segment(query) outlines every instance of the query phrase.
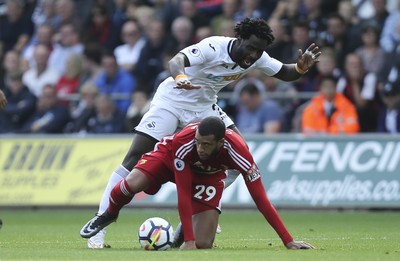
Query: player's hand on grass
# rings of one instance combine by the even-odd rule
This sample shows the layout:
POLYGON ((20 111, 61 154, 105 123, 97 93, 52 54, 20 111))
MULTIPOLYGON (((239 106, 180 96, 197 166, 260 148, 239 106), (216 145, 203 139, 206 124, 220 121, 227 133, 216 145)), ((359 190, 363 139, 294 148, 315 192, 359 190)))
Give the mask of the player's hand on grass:
POLYGON ((193 250, 197 249, 195 242, 196 241, 188 241, 184 242, 180 248, 180 250, 193 250))
POLYGON ((308 243, 303 241, 292 241, 287 244, 286 243, 286 248, 289 249, 293 250, 306 249, 315 249, 315 247, 308 243))

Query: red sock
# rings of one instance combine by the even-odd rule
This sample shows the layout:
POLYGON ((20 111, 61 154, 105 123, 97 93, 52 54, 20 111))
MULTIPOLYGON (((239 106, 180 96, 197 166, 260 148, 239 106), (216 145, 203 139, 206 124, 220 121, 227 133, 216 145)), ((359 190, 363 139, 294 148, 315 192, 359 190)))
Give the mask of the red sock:
POLYGON ((113 188, 113 189, 110 194, 108 212, 111 216, 118 216, 119 212, 123 206, 127 204, 131 201, 134 196, 134 193, 132 193, 126 180, 125 179, 121 181, 113 188))

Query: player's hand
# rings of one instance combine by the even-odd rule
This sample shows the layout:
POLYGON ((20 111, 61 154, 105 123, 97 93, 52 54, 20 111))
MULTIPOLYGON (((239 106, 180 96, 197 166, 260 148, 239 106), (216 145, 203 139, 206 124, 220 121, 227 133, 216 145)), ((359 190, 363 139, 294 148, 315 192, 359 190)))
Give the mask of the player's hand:
POLYGON ((195 86, 189 81, 188 77, 184 74, 180 74, 175 77, 176 87, 174 88, 180 89, 191 90, 196 89, 200 89, 200 87, 199 86, 195 86))
POLYGON ((303 53, 301 49, 298 50, 298 54, 297 63, 296 63, 298 71, 303 74, 306 72, 319 61, 318 59, 321 54, 320 50, 319 52, 319 47, 314 43, 312 43, 307 49, 304 53, 303 53))
POLYGON ((315 247, 308 243, 303 241, 292 241, 287 244, 286 243, 286 248, 289 249, 293 250, 306 249, 315 249, 315 247))
POLYGON ((7 100, 3 92, 3 91, 0 90, 0 110, 1 110, 6 106, 7 102, 7 100))
POLYGON ((188 241, 184 242, 180 248, 180 250, 193 250, 197 249, 195 242, 196 241, 188 241))

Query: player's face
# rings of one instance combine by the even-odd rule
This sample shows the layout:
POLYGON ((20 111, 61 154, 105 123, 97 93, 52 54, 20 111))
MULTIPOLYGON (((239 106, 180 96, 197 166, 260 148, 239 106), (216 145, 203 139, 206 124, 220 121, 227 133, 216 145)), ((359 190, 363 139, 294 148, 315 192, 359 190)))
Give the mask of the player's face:
POLYGON ((262 39, 257 38, 255 35, 250 35, 252 36, 248 39, 238 39, 237 42, 238 46, 235 50, 236 53, 234 54, 235 60, 236 63, 241 67, 245 69, 249 67, 259 59, 265 50, 267 46, 267 41, 262 39))
POLYGON ((216 140, 214 135, 210 135, 202 136, 196 131, 195 137, 196 147, 198 155, 201 160, 206 160, 217 154, 219 150, 223 143, 223 139, 222 139, 218 141, 216 140))

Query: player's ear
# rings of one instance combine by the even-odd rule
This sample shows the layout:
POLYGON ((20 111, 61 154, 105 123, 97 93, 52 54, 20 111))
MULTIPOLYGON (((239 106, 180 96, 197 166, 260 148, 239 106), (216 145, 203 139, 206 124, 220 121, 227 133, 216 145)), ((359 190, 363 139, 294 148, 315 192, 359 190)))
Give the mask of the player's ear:
POLYGON ((223 138, 218 141, 218 145, 219 147, 223 146, 225 139, 223 138))

